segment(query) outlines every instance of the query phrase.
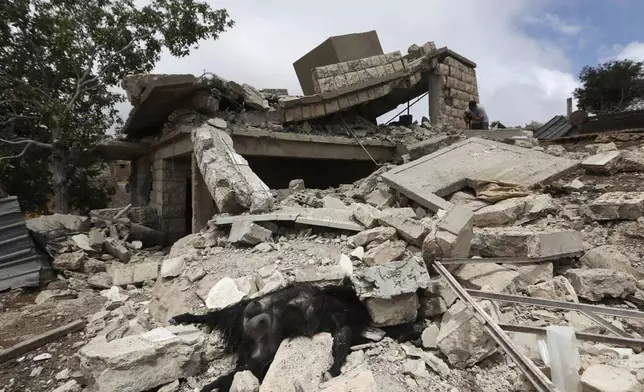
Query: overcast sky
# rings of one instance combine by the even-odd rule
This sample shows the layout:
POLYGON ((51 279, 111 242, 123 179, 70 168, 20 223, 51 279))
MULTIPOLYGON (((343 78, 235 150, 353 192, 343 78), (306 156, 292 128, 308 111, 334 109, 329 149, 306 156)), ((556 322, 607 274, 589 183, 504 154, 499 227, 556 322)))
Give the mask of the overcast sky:
MULTIPOLYGON (((197 75, 205 71, 213 72, 227 79, 248 83, 258 88, 287 88, 291 95, 302 94, 292 63, 330 36, 372 30, 377 31, 385 53, 399 50, 404 55, 411 44, 422 44, 433 39, 438 47, 446 46, 477 63, 477 72, 481 103, 487 110, 491 121, 499 120, 508 125, 521 125, 533 121, 545 122, 555 115, 565 113, 565 103, 578 83, 576 77, 583 64, 618 57, 644 60, 644 43, 638 43, 630 30, 603 39, 613 23, 606 17, 607 13, 596 8, 587 13, 593 6, 621 10, 623 15, 633 15, 633 7, 641 9, 642 0, 617 0, 605 2, 600 0, 335 0, 316 2, 308 0, 207 0, 213 7, 226 8, 237 24, 216 41, 203 43, 190 56, 179 59, 164 55, 154 73, 191 73, 197 75)), ((428 114, 427 101, 420 101, 412 111, 416 119, 428 114)))

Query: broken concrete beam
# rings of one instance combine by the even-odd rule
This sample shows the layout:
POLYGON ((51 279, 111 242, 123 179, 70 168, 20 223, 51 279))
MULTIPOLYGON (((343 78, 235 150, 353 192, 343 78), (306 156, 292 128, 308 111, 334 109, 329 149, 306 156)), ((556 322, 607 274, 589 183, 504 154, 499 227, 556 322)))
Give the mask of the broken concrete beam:
POLYGON ((586 170, 590 172, 612 174, 619 169, 619 165, 621 153, 618 151, 609 151, 607 152, 603 152, 592 156, 586 159, 582 163, 582 167, 586 170))
POLYGON ((373 243, 380 244, 393 238, 396 234, 396 229, 391 227, 376 227, 361 232, 353 236, 348 238, 348 242, 351 243, 357 247, 363 246, 363 247, 373 242, 373 243))
POLYGON ((142 283, 148 280, 155 280, 158 275, 158 264, 155 260, 146 262, 124 265, 113 266, 111 270, 112 280, 112 284, 116 286, 124 286, 130 284, 135 284, 142 283))
POLYGON ((378 327, 392 326, 414 321, 416 318, 419 305, 416 293, 403 294, 386 299, 382 298, 368 298, 365 303, 374 325, 378 327))
POLYGON ((366 251, 363 257, 364 263, 370 266, 382 264, 386 264, 401 257, 405 252, 407 245, 405 241, 392 241, 388 240, 366 251))
MULTIPOLYGON (((463 369, 474 365, 496 352, 497 345, 495 341, 486 330, 473 311, 469 309, 462 301, 458 301, 443 315, 437 341, 438 347, 447 358, 450 364, 459 369, 463 369)), ((499 321, 490 301, 482 301, 478 304, 497 322, 499 321)))
POLYGON ((412 160, 414 160, 430 154, 444 147, 446 147, 450 139, 450 137, 446 135, 440 135, 417 143, 411 144, 406 146, 407 152, 412 160))
POLYGON ((599 301, 605 297, 616 298, 624 298, 636 292, 636 279, 631 275, 610 269, 570 269, 564 275, 570 282, 579 296, 591 301, 599 301))
POLYGON ((632 275, 638 280, 644 279, 644 273, 631 265, 630 259, 626 256, 614 245, 605 245, 587 251, 580 259, 581 264, 589 268, 595 268, 612 269, 632 275))
POLYGON ((379 222, 381 225, 395 228, 399 236, 411 244, 420 247, 428 232, 427 228, 423 224, 416 220, 409 218, 402 214, 392 211, 387 211, 380 214, 379 222))
POLYGON ((520 219, 532 220, 557 211, 557 209, 553 202, 552 196, 543 194, 545 195, 533 195, 525 197, 513 198, 504 200, 497 203, 480 209, 475 212, 475 226, 480 227, 492 227, 508 225, 515 222, 520 219))
POLYGON ((238 213, 248 209, 253 213, 270 211, 273 204, 273 198, 269 188, 250 168, 247 161, 234 150, 232 139, 227 133, 207 123, 192 131, 192 141, 194 153, 200 170, 208 189, 214 200, 219 212, 224 213, 238 213))
POLYGON ((322 376, 330 367, 333 361, 332 354, 333 339, 330 333, 320 333, 311 338, 299 337, 282 341, 261 385, 260 392, 299 392, 296 388, 296 384, 305 391, 317 391, 322 376))
POLYGON ((610 192, 603 194, 591 202, 588 206, 588 212, 591 218, 598 220, 636 220, 644 215, 644 192, 610 192))
POLYGON ((271 109, 268 102, 259 91, 252 86, 247 84, 239 84, 233 81, 229 81, 229 86, 231 90, 240 95, 243 99, 245 104, 252 109, 260 111, 267 111, 271 109))
POLYGON ((267 241, 271 238, 272 233, 271 231, 248 220, 244 221, 237 221, 232 224, 228 240, 232 243, 239 243, 252 246, 267 241))
POLYGON ((131 253, 120 240, 109 237, 103 242, 103 247, 105 252, 116 258, 120 261, 124 263, 128 263, 131 258, 131 253))
POLYGON ((486 257, 571 257, 580 255, 583 251, 581 233, 568 230, 559 230, 554 228, 532 227, 520 227, 480 228, 474 228, 474 238, 472 242, 472 254, 486 257))
POLYGON ((80 349, 78 355, 80 359, 80 369, 92 388, 102 392, 143 392, 171 382, 178 379, 191 377, 201 370, 202 358, 204 354, 205 336, 201 331, 191 326, 176 326, 178 327, 158 328, 154 329, 141 335, 130 336, 108 342, 98 342, 87 345, 80 349))
MULTIPOLYGON (((316 226, 332 228, 343 230, 355 231, 359 232, 365 229, 361 224, 356 223, 353 219, 353 211, 349 209, 314 208, 313 208, 306 209, 301 209, 295 221, 297 223, 316 226)), ((296 209, 289 208, 284 211, 291 211, 296 209)))
POLYGON ((578 303, 578 299, 576 291, 569 281, 563 276, 557 276, 549 280, 535 285, 527 286, 525 289, 528 295, 532 297, 554 300, 578 303))
POLYGON ((298 268, 294 271, 295 283, 308 283, 319 287, 336 286, 340 286, 347 275, 347 271, 339 264, 338 265, 326 266, 321 266, 311 265, 298 268))

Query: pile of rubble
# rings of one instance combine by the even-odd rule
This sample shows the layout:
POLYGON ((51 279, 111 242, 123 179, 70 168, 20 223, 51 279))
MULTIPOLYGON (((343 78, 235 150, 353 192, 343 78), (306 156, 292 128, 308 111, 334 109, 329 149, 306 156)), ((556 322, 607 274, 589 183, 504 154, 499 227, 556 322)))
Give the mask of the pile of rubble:
MULTIPOLYGON (((61 303, 90 295, 101 296, 101 309, 87 316, 85 330, 74 346, 75 354, 38 373, 51 378, 42 383, 55 392, 89 390, 103 392, 192 391, 233 368, 234 358, 226 357, 217 335, 191 326, 169 326, 166 321, 177 314, 225 308, 247 297, 257 297, 300 281, 323 286, 350 284, 367 307, 374 325, 365 335, 371 343, 354 347, 340 376, 324 383, 320 378, 331 362, 332 340, 329 334, 283 342, 262 385, 247 371, 236 376, 233 391, 424 391, 531 391, 533 387, 519 368, 505 360, 495 338, 489 335, 479 315, 455 293, 446 278, 430 266, 441 260, 460 284, 473 293, 492 293, 581 304, 600 303, 613 309, 636 310, 644 306, 644 271, 639 261, 644 253, 644 191, 641 187, 644 170, 644 148, 631 142, 620 151, 615 143, 541 147, 529 139, 530 148, 581 163, 538 190, 498 183, 494 189, 464 188, 443 196, 450 208, 432 210, 393 188, 385 178, 396 166, 387 164, 361 181, 326 190, 307 189, 303 180, 293 180, 288 189, 268 191, 260 181, 230 190, 213 179, 217 204, 254 212, 216 215, 205 229, 175 242, 168 251, 158 247, 143 249, 140 241, 130 241, 126 226, 95 218, 63 217, 73 234, 58 250, 53 264, 60 276, 35 298, 36 304, 61 303), (402 343, 386 337, 380 327, 397 325, 423 319, 424 329, 420 341, 402 343)), ((643 318, 607 318, 601 326, 578 311, 563 308, 544 310, 530 305, 482 300, 478 302, 497 324, 541 328, 551 325, 569 326, 584 334, 605 334, 617 331, 623 339, 622 348, 579 340, 580 382, 588 391, 637 392, 644 381, 644 354, 639 353, 644 332, 643 318)), ((509 335, 522 354, 546 370, 549 364, 541 335, 511 331, 509 335)), ((213 152, 212 133, 201 135, 198 130, 193 135, 203 147, 194 151, 200 164, 215 165, 222 155, 213 152)), ((27 354, 33 374, 40 354, 27 354)))

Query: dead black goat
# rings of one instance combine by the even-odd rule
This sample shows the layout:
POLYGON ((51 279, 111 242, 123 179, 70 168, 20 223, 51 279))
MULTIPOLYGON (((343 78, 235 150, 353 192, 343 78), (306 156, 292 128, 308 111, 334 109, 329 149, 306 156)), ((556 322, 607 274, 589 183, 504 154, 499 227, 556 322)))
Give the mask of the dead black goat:
MULTIPOLYGON (((289 287, 252 300, 245 300, 230 307, 200 315, 186 313, 170 319, 171 324, 205 324, 220 332, 225 345, 225 352, 238 355, 235 369, 231 373, 221 376, 201 389, 202 392, 217 390, 221 392, 229 392, 235 372, 249 370, 262 382, 281 342, 285 339, 304 336, 309 337, 322 332, 332 333, 333 339, 333 362, 325 377, 333 377, 338 376, 352 345, 364 343, 363 332, 371 323, 371 319, 365 306, 357 297, 351 288, 320 288, 308 284, 289 287)), ((422 332, 422 326, 413 323, 384 329, 387 334, 400 340, 417 339, 422 332)))

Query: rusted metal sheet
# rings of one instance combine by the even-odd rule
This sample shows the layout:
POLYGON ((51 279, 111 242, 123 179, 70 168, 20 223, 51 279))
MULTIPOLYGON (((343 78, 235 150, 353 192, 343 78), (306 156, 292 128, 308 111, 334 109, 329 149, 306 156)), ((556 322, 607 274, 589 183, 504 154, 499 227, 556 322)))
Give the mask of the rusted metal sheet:
POLYGON ((534 137, 541 140, 550 140, 557 139, 563 137, 567 135, 574 129, 573 125, 569 124, 565 117, 561 116, 556 116, 545 124, 538 130, 534 133, 534 137))
POLYGON ((40 272, 44 262, 43 256, 36 251, 34 243, 26 226, 23 214, 20 209, 17 197, 12 196, 0 199, 0 291, 12 288, 34 286, 39 286, 40 272))

